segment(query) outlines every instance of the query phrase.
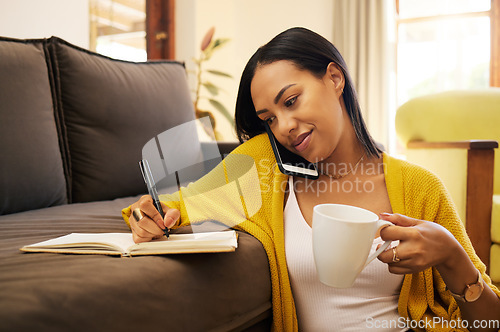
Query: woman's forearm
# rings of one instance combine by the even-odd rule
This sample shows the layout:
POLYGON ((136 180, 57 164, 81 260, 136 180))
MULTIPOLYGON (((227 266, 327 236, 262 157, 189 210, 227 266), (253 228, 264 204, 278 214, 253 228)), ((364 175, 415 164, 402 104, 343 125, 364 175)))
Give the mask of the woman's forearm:
MULTIPOLYGON (((457 301, 461 311, 463 320, 467 321, 468 329, 472 331, 476 330, 487 331, 498 331, 498 324, 500 324, 500 299, 487 284, 483 282, 484 288, 480 296, 476 301, 470 302, 464 302, 459 299, 457 301), (485 329, 485 326, 490 327, 490 329, 485 329)), ((467 285, 474 284, 478 281, 478 271, 464 250, 457 241, 457 247, 454 251, 455 255, 445 262, 436 267, 447 286, 450 291, 456 294, 463 295, 467 285)))

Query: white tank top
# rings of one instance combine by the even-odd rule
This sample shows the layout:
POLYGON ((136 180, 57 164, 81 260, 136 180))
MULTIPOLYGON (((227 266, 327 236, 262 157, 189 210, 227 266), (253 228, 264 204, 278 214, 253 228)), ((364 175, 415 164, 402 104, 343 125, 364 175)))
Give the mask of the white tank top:
MULTIPOLYGON (((378 331, 398 331, 405 330, 404 321, 399 315, 397 311, 399 292, 402 284, 403 276, 390 273, 386 264, 375 258, 360 274, 352 287, 344 289, 330 287, 320 283, 314 264, 312 244, 312 230, 305 220, 300 210, 293 188, 293 178, 289 177, 290 193, 284 211, 285 241, 286 258, 298 319, 299 331, 362 331, 374 328, 378 331)), ((383 243, 380 237, 374 240, 371 252, 375 251, 378 244, 383 243)))

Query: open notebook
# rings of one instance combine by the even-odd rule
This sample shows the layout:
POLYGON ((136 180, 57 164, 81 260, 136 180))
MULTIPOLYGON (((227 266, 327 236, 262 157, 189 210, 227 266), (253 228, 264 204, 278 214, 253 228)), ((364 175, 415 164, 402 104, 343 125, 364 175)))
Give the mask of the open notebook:
POLYGON ((25 246, 19 249, 25 252, 43 252, 58 253, 81 254, 98 254, 128 256, 173 254, 184 253, 202 253, 233 252, 237 247, 237 233, 233 230, 228 231, 211 232, 188 234, 171 234, 169 238, 164 237, 160 239, 138 244, 134 243, 131 233, 73 233, 49 240, 25 246))

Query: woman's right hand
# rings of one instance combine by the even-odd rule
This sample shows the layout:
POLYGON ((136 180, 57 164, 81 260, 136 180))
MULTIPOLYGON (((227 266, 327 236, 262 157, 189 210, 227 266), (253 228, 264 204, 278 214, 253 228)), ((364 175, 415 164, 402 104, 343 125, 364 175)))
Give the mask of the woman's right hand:
POLYGON ((159 238, 164 235, 163 229, 172 227, 180 217, 180 212, 176 209, 168 208, 165 204, 161 203, 161 205, 165 214, 165 218, 163 219, 153 203, 152 197, 148 195, 144 195, 138 201, 131 205, 131 212, 139 208, 142 216, 141 220, 136 220, 133 213, 130 215, 129 222, 133 236, 134 243, 147 242, 159 238))

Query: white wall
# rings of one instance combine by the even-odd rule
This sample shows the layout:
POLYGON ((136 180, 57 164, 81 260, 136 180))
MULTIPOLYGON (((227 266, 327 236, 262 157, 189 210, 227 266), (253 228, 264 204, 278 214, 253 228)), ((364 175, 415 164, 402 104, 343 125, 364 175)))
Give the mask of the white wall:
POLYGON ((0 36, 19 38, 43 38, 52 36, 56 36, 84 48, 88 49, 89 45, 89 0, 0 0, 0 36))
MULTIPOLYGON (((222 78, 213 79, 214 83, 223 88, 224 92, 217 97, 233 114, 240 77, 244 67, 251 55, 262 45, 266 43, 273 37, 289 27, 302 26, 310 29, 331 40, 333 35, 333 2, 329 0, 213 0, 184 0, 176 2, 176 59, 186 62, 188 69, 194 68, 191 58, 199 55, 199 46, 206 31, 212 26, 216 27, 214 38, 227 37, 231 39, 230 43, 215 54, 205 67, 225 71, 233 75, 234 79, 230 80, 222 78)), ((226 120, 214 110, 217 117, 218 128, 227 140, 235 140, 236 136, 226 120)), ((202 103, 200 107, 209 110, 214 109, 207 103, 202 103)), ((194 79, 190 78, 194 87, 194 79)))

